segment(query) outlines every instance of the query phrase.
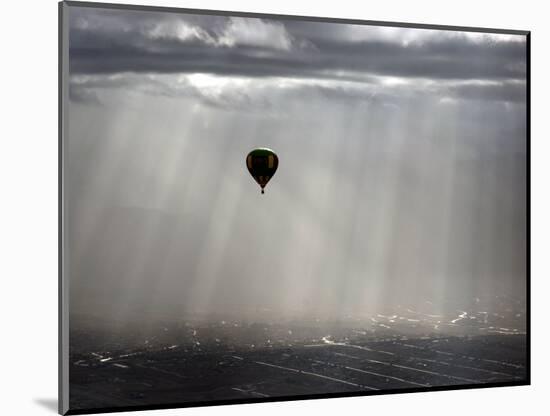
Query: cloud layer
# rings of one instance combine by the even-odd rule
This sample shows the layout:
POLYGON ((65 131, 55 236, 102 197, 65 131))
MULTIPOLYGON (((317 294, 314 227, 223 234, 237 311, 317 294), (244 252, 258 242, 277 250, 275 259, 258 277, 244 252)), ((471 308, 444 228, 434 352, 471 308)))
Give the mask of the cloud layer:
MULTIPOLYGON (((525 36, 369 26, 332 23, 304 22, 250 18, 228 17, 71 8, 70 29, 70 74, 81 82, 73 83, 72 88, 89 91, 76 91, 71 95, 76 99, 94 97, 84 79, 99 87, 101 78, 105 81, 104 87, 112 87, 114 74, 142 74, 141 82, 150 85, 151 76, 171 74, 206 74, 219 77, 244 78, 259 80, 257 86, 265 86, 270 78, 300 80, 292 84, 297 88, 311 89, 316 79, 319 89, 340 94, 348 91, 353 99, 361 89, 365 98, 381 95, 380 90, 399 93, 426 88, 428 93, 467 99, 482 99, 525 102, 526 58, 525 36), (406 88, 395 87, 405 84, 406 88)), ((181 85, 171 83, 176 93, 182 93, 181 85)), ((165 85, 158 92, 165 93, 165 85)))

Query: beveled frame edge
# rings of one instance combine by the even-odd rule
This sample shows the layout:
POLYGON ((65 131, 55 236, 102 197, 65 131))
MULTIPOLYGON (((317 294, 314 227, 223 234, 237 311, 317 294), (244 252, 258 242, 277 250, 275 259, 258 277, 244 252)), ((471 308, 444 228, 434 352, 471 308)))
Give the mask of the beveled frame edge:
POLYGON ((459 31, 519 35, 527 35, 531 31, 525 30, 461 26, 398 22, 342 18, 334 18, 315 16, 292 15, 251 12, 219 10, 205 9, 186 8, 163 6, 157 6, 109 3, 90 1, 65 0, 61 2, 74 7, 102 8, 107 9, 159 12, 187 14, 208 15, 259 18, 266 18, 280 20, 291 20, 351 24, 378 26, 412 28, 438 30, 459 31))
POLYGON ((67 125, 68 119, 65 115, 68 98, 68 64, 69 50, 68 41, 69 37, 68 20, 68 4, 64 2, 58 2, 58 9, 58 410, 59 414, 66 414, 69 410, 69 305, 68 252, 66 233, 67 229, 67 205, 64 182, 65 174, 65 159, 67 142, 64 137, 67 131, 67 125))

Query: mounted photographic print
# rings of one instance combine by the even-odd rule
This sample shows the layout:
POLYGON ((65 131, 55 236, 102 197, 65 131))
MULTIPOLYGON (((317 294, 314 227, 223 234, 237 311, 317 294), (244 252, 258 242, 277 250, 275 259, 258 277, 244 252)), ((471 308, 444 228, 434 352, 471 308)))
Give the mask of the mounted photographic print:
POLYGON ((517 31, 122 5, 68 1, 60 4, 60 413, 71 414, 366 395, 529 384, 529 32, 517 31))

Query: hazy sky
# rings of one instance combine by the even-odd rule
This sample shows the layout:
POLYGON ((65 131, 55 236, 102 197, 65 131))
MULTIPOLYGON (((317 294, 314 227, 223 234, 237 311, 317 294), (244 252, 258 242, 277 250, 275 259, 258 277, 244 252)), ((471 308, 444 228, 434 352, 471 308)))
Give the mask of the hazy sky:
POLYGON ((68 112, 68 164, 66 174, 68 204, 71 309, 81 312, 94 311, 125 318, 140 310, 153 317, 165 313, 237 313, 252 316, 261 307, 285 317, 300 316, 340 317, 403 303, 431 302, 442 307, 451 299, 465 300, 496 294, 524 295, 526 274, 526 45, 524 36, 487 34, 312 22, 110 10, 70 7, 70 104, 68 112), (263 194, 246 169, 245 157, 253 147, 270 147, 279 155, 279 169, 263 194))

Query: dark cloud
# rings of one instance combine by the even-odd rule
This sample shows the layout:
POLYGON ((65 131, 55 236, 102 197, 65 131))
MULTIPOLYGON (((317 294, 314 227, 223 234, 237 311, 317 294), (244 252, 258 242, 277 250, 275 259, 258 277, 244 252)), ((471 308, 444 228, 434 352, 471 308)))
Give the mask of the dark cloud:
POLYGON ((100 104, 101 102, 96 91, 90 87, 86 86, 81 86, 72 84, 69 88, 69 97, 70 101, 75 103, 92 104, 100 104))
POLYGON ((464 99, 468 99, 492 101, 517 102, 526 102, 526 86, 525 82, 504 82, 506 83, 481 84, 469 83, 471 84, 456 85, 447 87, 450 96, 453 96, 464 99))
POLYGON ((267 20, 123 11, 72 8, 71 12, 70 49, 70 69, 72 74, 91 74, 129 72, 186 73, 198 72, 222 75, 238 75, 252 77, 285 76, 290 77, 348 79, 356 74, 375 74, 388 76, 445 79, 525 80, 525 42, 481 35, 469 36, 460 33, 417 29, 397 29, 386 36, 385 28, 350 25, 288 21, 284 22, 267 20))

